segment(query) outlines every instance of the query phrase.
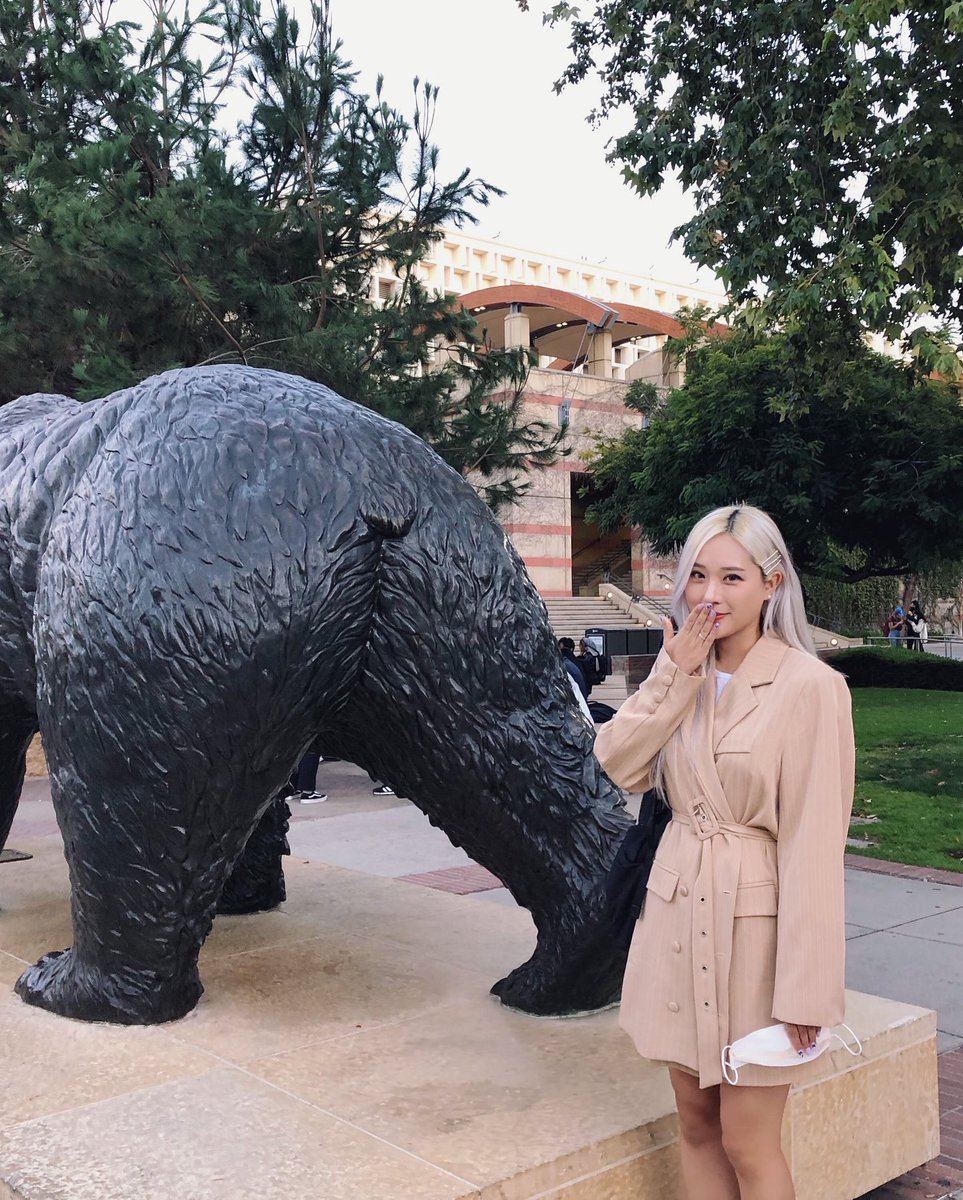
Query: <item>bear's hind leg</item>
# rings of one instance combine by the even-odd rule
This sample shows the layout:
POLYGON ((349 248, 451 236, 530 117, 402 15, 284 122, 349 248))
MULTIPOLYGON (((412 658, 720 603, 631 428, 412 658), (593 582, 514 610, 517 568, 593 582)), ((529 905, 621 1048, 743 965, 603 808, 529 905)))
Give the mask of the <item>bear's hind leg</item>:
POLYGON ((16 709, 12 711, 0 701, 0 851, 4 846, 18 808, 25 772, 27 750, 37 728, 36 718, 16 709))
MULTIPOLYGON (((263 806, 283 780, 284 768, 274 770, 278 778, 266 778, 207 731, 188 746, 180 730, 176 750, 163 738, 147 739, 136 723, 154 728, 153 714, 129 714, 119 705, 109 719, 100 714, 96 738, 77 734, 68 740, 41 715, 49 757, 52 794, 70 868, 74 941, 70 949, 47 955, 22 975, 15 988, 25 1001, 65 1016, 124 1024, 152 1024, 180 1018, 194 1007, 202 992, 197 965, 200 947, 209 933, 221 888, 263 806)), ((69 727, 89 731, 94 715, 87 711, 69 727)))
POLYGON ((341 744, 358 748, 348 755, 387 782, 402 796, 410 797, 451 840, 503 881, 520 905, 530 909, 539 935, 532 957, 491 988, 505 1005, 538 1015, 562 1015, 595 1010, 614 1003, 619 995, 626 954, 614 939, 601 884, 630 823, 622 808, 622 797, 603 774, 592 752, 592 734, 560 684, 540 707, 517 713, 480 711, 481 705, 460 711, 451 699, 431 707, 432 697, 445 694, 446 680, 435 680, 418 707, 400 704, 392 697, 391 663, 387 658, 376 680, 367 681, 372 697, 355 710, 356 731, 343 731, 341 744), (371 728, 378 729, 378 740, 371 742, 371 728))

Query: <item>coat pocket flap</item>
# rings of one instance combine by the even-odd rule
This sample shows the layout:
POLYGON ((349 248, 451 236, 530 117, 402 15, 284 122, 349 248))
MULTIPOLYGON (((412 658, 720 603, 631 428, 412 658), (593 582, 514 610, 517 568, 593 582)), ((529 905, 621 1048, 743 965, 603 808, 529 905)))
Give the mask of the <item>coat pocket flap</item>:
POLYGON ((666 902, 671 902, 675 894, 679 880, 679 874, 658 863, 653 863, 647 884, 647 890, 652 892, 666 902))
POLYGON ((777 904, 777 895, 775 883, 768 881, 751 884, 741 886, 737 888, 734 914, 736 917, 747 916, 776 916, 778 911, 777 904))

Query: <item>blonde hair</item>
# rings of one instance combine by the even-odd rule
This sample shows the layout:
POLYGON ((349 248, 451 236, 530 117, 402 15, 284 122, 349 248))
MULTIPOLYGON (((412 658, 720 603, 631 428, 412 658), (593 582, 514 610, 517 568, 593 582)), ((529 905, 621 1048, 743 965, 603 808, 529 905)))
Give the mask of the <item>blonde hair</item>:
POLYGON ((672 602, 672 614, 680 628, 689 615, 685 592, 693 566, 708 541, 720 534, 727 534, 738 541, 767 579, 779 570, 784 579, 763 609, 761 633, 770 634, 799 650, 816 655, 812 633, 806 617, 801 585, 783 537, 773 519, 761 509, 739 504, 715 509, 700 519, 692 529, 680 553, 672 602))
MULTIPOLYGON (((701 518, 692 529, 680 553, 671 606, 672 615, 679 629, 690 615, 685 593, 694 564, 708 541, 720 534, 729 534, 740 544, 760 570, 765 580, 779 570, 784 578, 764 605, 761 617, 761 634, 774 636, 790 646, 815 656, 817 652, 806 616, 801 584, 784 539, 773 519, 761 509, 738 503, 715 509, 701 518)), ((699 692, 696 702, 697 714, 715 693, 714 654, 707 665, 708 678, 699 692)), ((652 785, 663 790, 666 746, 657 753, 652 772, 652 785)), ((676 730, 670 740, 685 738, 684 725, 676 730)))

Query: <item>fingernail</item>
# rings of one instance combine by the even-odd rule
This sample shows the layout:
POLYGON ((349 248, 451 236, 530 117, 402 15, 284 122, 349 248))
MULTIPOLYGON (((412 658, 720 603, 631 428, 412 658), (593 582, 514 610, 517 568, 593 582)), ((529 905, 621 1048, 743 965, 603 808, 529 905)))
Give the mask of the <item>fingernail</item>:
POLYGON ((714 628, 718 629, 719 628, 721 627, 721 621, 715 621, 714 624, 714 628))
POLYGON ((797 1052, 799 1057, 803 1056, 803 1052, 804 1051, 800 1050, 797 1052))

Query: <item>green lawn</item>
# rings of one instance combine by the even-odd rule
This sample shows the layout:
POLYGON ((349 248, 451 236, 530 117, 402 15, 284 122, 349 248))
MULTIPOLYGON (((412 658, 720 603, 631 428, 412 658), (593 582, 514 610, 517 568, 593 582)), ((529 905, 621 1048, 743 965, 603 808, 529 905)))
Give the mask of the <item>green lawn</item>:
POLYGON ((852 848, 850 852, 909 864, 963 871, 963 693, 909 689, 856 688, 852 690, 857 747, 857 784, 854 814, 877 816, 877 823, 853 826, 852 835, 869 838, 877 844, 867 848, 852 848))

